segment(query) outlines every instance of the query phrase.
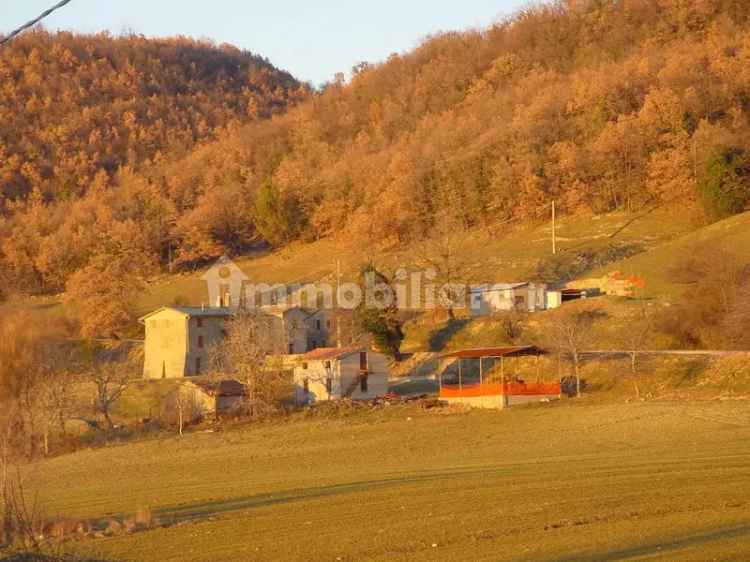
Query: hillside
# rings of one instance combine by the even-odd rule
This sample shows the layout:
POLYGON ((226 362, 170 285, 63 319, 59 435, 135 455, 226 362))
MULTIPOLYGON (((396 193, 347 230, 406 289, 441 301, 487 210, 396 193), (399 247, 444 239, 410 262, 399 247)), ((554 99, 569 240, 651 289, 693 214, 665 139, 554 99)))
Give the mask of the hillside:
MULTIPOLYGON (((183 38, 149 39, 136 35, 83 35, 34 29, 0 50, 0 278, 5 289, 31 293, 60 291, 74 269, 82 267, 96 250, 90 247, 106 221, 141 223, 158 210, 149 200, 149 187, 118 190, 123 179, 138 174, 147 168, 158 168, 166 158, 177 158, 245 123, 267 119, 308 96, 308 88, 258 55, 229 46, 183 38)), ((158 242, 147 251, 158 253, 158 242)), ((166 224, 169 217, 159 216, 166 224)))
MULTIPOLYGON (((326 239, 312 242, 297 242, 278 250, 265 250, 239 257, 235 261, 254 283, 280 283, 334 281, 338 259, 344 280, 356 281, 361 265, 371 261, 384 271, 392 273, 399 268, 420 269, 419 253, 424 249, 419 242, 390 247, 369 247, 343 240, 326 239)), ((558 247, 562 254, 605 248, 610 245, 632 246, 647 254, 696 230, 699 213, 677 213, 669 207, 642 215, 619 212, 597 215, 576 215, 560 217, 557 225, 558 247)), ((535 276, 538 263, 551 255, 551 225, 548 221, 530 222, 517 222, 504 227, 468 230, 456 238, 456 253, 471 255, 472 277, 469 282, 510 282, 528 280, 535 276)), ((205 284, 201 279, 204 269, 156 279, 137 300, 137 313, 145 313, 159 306, 179 302, 197 304, 205 303, 207 296, 205 284)), ((615 261, 605 272, 620 268, 629 273, 639 273, 638 266, 615 261)), ((649 277, 656 271, 643 269, 649 277)))
MULTIPOLYGON (((713 219, 742 209, 747 201, 747 163, 744 155, 750 141, 746 96, 750 25, 744 5, 734 0, 677 1, 569 2, 562 0, 525 9, 487 29, 444 33, 429 38, 417 48, 379 63, 360 65, 349 83, 335 82, 278 118, 234 127, 191 151, 165 151, 139 171, 120 173, 106 193, 76 205, 32 205, 12 211, 5 225, 2 264, 10 284, 25 292, 57 292, 67 285, 73 270, 83 268, 101 248, 79 250, 77 242, 101 226, 76 217, 99 206, 117 220, 131 221, 140 234, 139 253, 162 270, 191 269, 223 254, 243 255, 265 241, 278 249, 298 240, 343 239, 368 248, 394 247, 429 238, 439 229, 493 228, 510 220, 533 222, 547 216, 552 198, 567 215, 618 211, 639 212, 657 203, 679 202, 686 207, 701 205, 713 219), (54 234, 71 256, 63 259, 39 241, 54 234)), ((245 101, 233 103, 208 98, 200 106, 246 116, 245 101)), ((94 93, 99 83, 84 83, 94 93)), ((295 97, 282 87, 282 96, 295 97)))

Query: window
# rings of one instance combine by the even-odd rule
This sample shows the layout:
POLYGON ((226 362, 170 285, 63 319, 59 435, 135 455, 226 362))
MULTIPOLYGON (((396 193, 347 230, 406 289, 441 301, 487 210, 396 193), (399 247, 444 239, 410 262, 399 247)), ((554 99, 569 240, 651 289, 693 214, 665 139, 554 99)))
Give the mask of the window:
POLYGON ((317 349, 317 342, 316 340, 312 340, 311 343, 310 348, 311 346, 311 350, 313 350, 317 349))
POLYGON ((325 361, 324 366, 326 370, 330 370, 331 368, 331 362, 329 361, 325 361))
POLYGON ((365 373, 360 376, 360 386, 361 392, 366 393, 368 392, 368 377, 367 373, 365 373))
POLYGON ((303 370, 307 370, 308 368, 308 363, 304 362, 302 364, 302 368, 303 370))
POLYGON ((321 329, 321 320, 318 319, 316 322, 316 328, 319 332, 321 329))
POLYGON ((303 382, 303 389, 305 394, 309 394, 309 379, 307 378, 305 378, 303 382))
POLYGON ((195 361, 195 373, 196 375, 200 375, 201 373, 201 359, 199 356, 195 361))
POLYGON ((202 328, 203 326, 203 318, 199 318, 201 317, 197 318, 197 326, 198 328, 202 328))
POLYGON ((289 354, 292 355, 294 354, 294 344, 292 343, 290 343, 288 347, 289 347, 289 354))
POLYGON ((198 339, 197 344, 199 349, 205 348, 204 347, 204 339, 202 335, 197 337, 199 338, 198 339))
POLYGON ((331 378, 327 378, 326 381, 326 390, 328 395, 330 396, 332 393, 332 380, 331 378))
POLYGON ((332 324, 331 320, 327 320, 326 325, 328 329, 331 329, 332 325, 332 324))

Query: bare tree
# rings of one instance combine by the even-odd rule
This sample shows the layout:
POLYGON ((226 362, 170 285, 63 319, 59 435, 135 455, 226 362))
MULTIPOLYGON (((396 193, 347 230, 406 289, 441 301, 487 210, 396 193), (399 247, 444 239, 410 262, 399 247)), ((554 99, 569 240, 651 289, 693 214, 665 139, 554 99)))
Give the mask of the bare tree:
POLYGON ((74 403, 73 391, 74 377, 72 373, 66 369, 51 373, 42 380, 38 403, 42 410, 40 416, 42 425, 44 454, 49 455, 49 446, 50 434, 56 429, 60 436, 66 436, 66 421, 71 417, 74 403))
POLYGON ((515 310, 497 313, 496 317, 499 322, 500 327, 505 338, 510 343, 517 343, 523 335, 524 331, 524 325, 527 319, 528 314, 520 309, 513 309, 515 310))
POLYGON ((472 281, 475 273, 475 267, 471 259, 473 253, 464 251, 463 246, 466 237, 465 230, 459 222, 452 219, 446 214, 437 216, 434 228, 429 237, 421 245, 418 252, 419 256, 418 263, 421 267, 432 269, 436 275, 434 281, 441 289, 437 296, 445 308, 450 321, 455 320, 455 308, 465 306, 467 302, 466 285, 472 281))
POLYGON ((282 362, 283 346, 283 328, 277 318, 255 309, 241 310, 227 322, 226 329, 227 335, 210 350, 211 367, 214 378, 235 378, 244 384, 251 414, 255 415, 272 408, 279 399, 286 384, 282 362))
POLYGON ((129 363, 95 361, 91 369, 90 378, 96 388, 96 394, 94 402, 94 410, 97 415, 101 415, 106 422, 108 431, 112 431, 115 427, 111 415, 113 407, 120 399, 135 377, 135 367, 129 363))
POLYGON ((646 349, 654 334, 654 325, 653 320, 645 304, 643 302, 635 314, 632 318, 628 318, 624 327, 620 334, 620 345, 628 352, 630 359, 630 369, 636 397, 640 397, 640 389, 638 383, 638 369, 637 360, 638 354, 646 349))
POLYGON ((550 333, 550 344, 571 363, 576 381, 576 396, 580 398, 582 394, 581 377, 582 352, 591 345, 595 338, 595 327, 598 321, 607 315, 599 308, 588 308, 581 310, 561 310, 552 323, 550 333))

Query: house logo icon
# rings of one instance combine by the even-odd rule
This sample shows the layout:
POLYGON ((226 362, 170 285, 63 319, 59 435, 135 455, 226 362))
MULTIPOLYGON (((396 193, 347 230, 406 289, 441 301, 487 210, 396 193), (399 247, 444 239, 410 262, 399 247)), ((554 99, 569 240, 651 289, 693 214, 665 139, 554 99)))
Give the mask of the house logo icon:
POLYGON ((226 256, 222 256, 205 274, 202 279, 207 285, 210 306, 212 306, 235 309, 239 307, 242 299, 243 284, 249 279, 235 263, 226 256))

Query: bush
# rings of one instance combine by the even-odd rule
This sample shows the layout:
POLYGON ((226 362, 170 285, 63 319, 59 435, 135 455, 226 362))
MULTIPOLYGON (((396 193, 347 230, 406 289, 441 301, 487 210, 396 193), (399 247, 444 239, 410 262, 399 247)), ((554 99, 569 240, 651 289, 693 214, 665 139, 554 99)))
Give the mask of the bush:
POLYGON ((576 278, 591 270, 635 255, 644 251, 643 245, 637 244, 609 244, 608 246, 595 250, 585 250, 577 252, 566 252, 550 256, 539 261, 536 270, 536 280, 545 283, 563 283, 576 278))

